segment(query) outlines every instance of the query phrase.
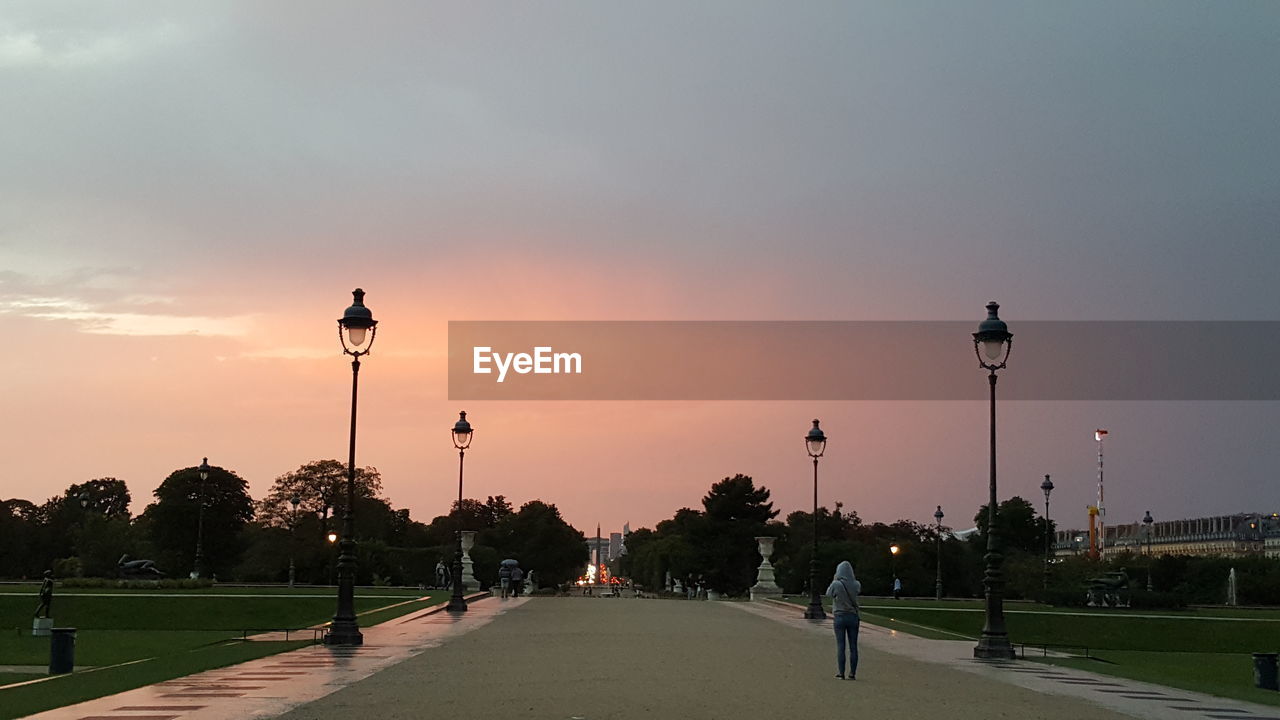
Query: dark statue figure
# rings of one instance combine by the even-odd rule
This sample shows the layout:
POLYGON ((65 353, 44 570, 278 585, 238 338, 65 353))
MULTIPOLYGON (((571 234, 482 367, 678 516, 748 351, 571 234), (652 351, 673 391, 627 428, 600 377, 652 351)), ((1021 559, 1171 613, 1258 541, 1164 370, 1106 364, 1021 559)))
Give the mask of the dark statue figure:
POLYGON ((54 583, 51 571, 45 571, 43 581, 39 593, 39 603, 36 609, 34 617, 47 619, 51 617, 50 613, 54 587, 54 583))
POLYGON ((1125 568, 1121 567, 1119 571, 1106 573, 1103 577, 1092 578, 1088 580, 1087 597, 1087 605, 1091 607, 1130 607, 1129 579, 1125 568))
POLYGON ((121 577, 127 579, 155 579, 164 577, 164 573, 157 568, 153 561, 145 559, 133 560, 132 561, 127 554, 122 556, 118 564, 118 571, 121 577))

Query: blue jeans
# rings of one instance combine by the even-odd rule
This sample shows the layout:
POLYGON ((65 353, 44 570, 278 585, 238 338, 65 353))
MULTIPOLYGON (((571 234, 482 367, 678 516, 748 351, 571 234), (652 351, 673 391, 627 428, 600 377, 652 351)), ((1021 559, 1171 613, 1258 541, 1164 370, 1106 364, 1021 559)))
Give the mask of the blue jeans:
POLYGON ((849 658, 848 677, 856 676, 858 661, 857 639, 860 626, 860 617, 855 613, 835 613, 833 623, 836 635, 837 653, 837 666, 840 674, 845 676, 846 664, 845 654, 847 644, 849 658))

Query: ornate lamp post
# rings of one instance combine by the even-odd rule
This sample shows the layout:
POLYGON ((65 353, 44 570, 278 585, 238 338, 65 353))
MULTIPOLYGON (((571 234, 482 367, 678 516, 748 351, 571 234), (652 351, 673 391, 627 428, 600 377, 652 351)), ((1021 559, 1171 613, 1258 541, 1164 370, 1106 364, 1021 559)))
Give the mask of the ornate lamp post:
POLYGON ((1051 491, 1055 488, 1049 476, 1047 473, 1044 480, 1040 486, 1045 496, 1045 549, 1043 573, 1043 588, 1047 590, 1049 586, 1050 576, 1050 525, 1049 504, 1051 491))
POLYGON ((1003 560, 999 541, 997 519, 996 409, 997 370, 1005 368, 1011 347, 1012 334, 1008 331, 1006 323, 998 317, 999 304, 993 301, 986 306, 988 315, 973 335, 975 351, 981 368, 989 371, 990 401, 990 470, 986 564, 984 575, 985 603, 985 619, 983 629, 974 653, 975 658, 1012 659, 1015 654, 1008 638, 1003 611, 1003 590, 1004 582, 1001 567, 1003 560))
POLYGON ((1153 591, 1151 571, 1151 549, 1153 525, 1154 521, 1149 509, 1147 510, 1142 520, 1144 527, 1147 542, 1146 553, 1148 557, 1147 562, 1147 577, 1146 590, 1149 592, 1153 591))
POLYGON ((337 609, 323 642, 329 645, 361 645, 363 641, 354 610, 354 588, 357 562, 356 551, 354 511, 355 498, 357 405, 360 358, 368 354, 375 339, 377 322, 364 304, 364 291, 358 288, 353 291, 353 302, 338 321, 340 339, 344 354, 352 355, 352 392, 350 422, 347 499, 339 548, 337 609))
POLYGON ((810 603, 803 615, 805 619, 817 620, 826 619, 819 593, 819 575, 817 554, 818 544, 817 540, 818 530, 818 460, 824 453, 827 438, 819 426, 819 420, 815 419, 811 428, 805 438, 807 452, 813 460, 814 474, 813 515, 813 540, 810 567, 810 603))
POLYGON ((936 523, 936 531, 935 540, 937 561, 935 585, 935 599, 940 601, 942 598, 942 561, 941 548, 942 522, 944 514, 939 504, 934 515, 936 523))
POLYGON ((194 563, 191 575, 192 579, 200 579, 202 570, 202 553, 203 519, 205 500, 205 482, 208 478, 210 467, 207 463, 207 456, 198 468, 198 473, 200 481, 198 511, 197 534, 194 563))
MULTIPOLYGON (((462 578, 463 564, 462 531, 460 525, 456 533, 456 545, 452 573, 453 592, 451 598, 446 607, 447 612, 465 612, 468 608, 463 593, 462 578)), ((466 412, 461 410, 459 419, 451 429, 454 446, 459 452, 459 484, 457 509, 461 511, 463 496, 463 472, 465 452, 473 438, 473 430, 470 424, 466 419, 466 412)))
POLYGON ((289 528, 290 536, 289 542, 290 544, 289 553, 290 551, 288 574, 288 586, 292 589, 295 585, 295 578, 296 574, 294 557, 296 548, 295 537, 295 531, 298 507, 300 503, 300 498, 296 495, 290 498, 292 509, 289 528))

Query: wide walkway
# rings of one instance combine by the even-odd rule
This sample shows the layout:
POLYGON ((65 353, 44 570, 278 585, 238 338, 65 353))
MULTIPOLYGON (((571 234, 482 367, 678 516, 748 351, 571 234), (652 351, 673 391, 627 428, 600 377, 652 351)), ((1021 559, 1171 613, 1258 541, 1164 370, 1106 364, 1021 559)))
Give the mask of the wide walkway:
POLYGON ((217 718, 283 717, 291 720, 514 717, 589 720, 645 718, 848 717, 1028 718, 1109 720, 1127 717, 1181 720, 1280 720, 1280 710, 1027 662, 983 663, 971 659, 971 642, 925 640, 865 625, 858 681, 835 680, 831 628, 799 619, 800 608, 754 603, 572 597, 477 601, 462 619, 442 613, 398 619, 366 631, 366 645, 358 649, 308 648, 39 715, 60 720, 213 720, 217 718))

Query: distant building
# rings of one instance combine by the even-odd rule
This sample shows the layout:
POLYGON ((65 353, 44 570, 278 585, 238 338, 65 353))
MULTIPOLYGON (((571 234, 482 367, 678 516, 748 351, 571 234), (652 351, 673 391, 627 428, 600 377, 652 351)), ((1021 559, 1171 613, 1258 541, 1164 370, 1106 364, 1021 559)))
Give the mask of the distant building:
POLYGON ((609 535, 608 543, 607 558, 610 562, 614 560, 621 554, 623 533, 614 532, 609 535))
POLYGON ((597 565, 606 562, 608 558, 609 544, 609 540, 593 537, 586 540, 586 544, 590 554, 590 562, 597 565))
MULTIPOLYGON (((1131 552, 1144 555, 1148 550, 1154 555, 1227 556, 1265 555, 1269 557, 1280 557, 1280 514, 1239 513, 1239 514, 1154 522, 1149 529, 1140 522, 1107 526, 1105 544, 1107 552, 1131 552)), ((1088 530, 1060 530, 1055 533, 1054 556, 1064 556, 1089 552, 1088 530)))

